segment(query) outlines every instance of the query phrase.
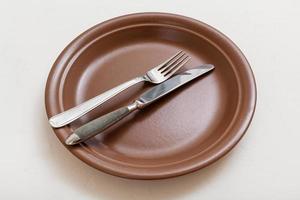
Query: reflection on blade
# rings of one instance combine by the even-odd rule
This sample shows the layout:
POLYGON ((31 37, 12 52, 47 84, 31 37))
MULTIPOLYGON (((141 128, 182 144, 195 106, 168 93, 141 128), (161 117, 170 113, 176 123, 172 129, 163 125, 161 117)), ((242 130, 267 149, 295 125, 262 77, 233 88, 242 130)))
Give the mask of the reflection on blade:
POLYGON ((187 71, 181 74, 177 75, 166 81, 150 89, 143 94, 139 97, 139 101, 144 104, 148 104, 158 99, 174 90, 179 87, 199 76, 208 72, 215 68, 214 67, 213 65, 200 65, 202 66, 187 71))

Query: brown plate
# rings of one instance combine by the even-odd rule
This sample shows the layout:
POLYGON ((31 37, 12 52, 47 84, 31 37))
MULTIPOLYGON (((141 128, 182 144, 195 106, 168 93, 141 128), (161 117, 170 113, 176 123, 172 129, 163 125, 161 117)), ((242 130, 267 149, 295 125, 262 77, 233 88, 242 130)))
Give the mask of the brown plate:
MULTIPOLYGON (((185 68, 185 70, 204 63, 211 63, 216 67, 213 72, 179 89, 173 93, 141 111, 136 111, 102 134, 74 147, 66 147, 78 158, 97 169, 118 176, 137 179, 158 179, 177 176, 191 172, 204 167, 215 161, 232 149, 244 134, 252 118, 255 109, 256 97, 256 90, 254 78, 247 60, 238 48, 224 35, 210 26, 196 20, 178 15, 158 13, 142 13, 118 17, 95 26, 80 35, 66 47, 54 64, 48 78, 45 95, 48 118, 61 112, 138 75, 142 75, 148 70, 181 49, 187 52, 192 58, 185 68)), ((107 103, 69 125, 58 129, 53 130, 62 143, 73 130, 88 121, 130 102, 152 85, 145 83, 129 89, 107 103)))

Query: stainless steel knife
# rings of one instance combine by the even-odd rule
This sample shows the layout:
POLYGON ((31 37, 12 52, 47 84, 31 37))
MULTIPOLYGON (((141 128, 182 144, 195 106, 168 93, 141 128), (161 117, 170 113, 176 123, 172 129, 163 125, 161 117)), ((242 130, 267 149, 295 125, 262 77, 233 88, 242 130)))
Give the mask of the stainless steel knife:
POLYGON ((65 143, 68 145, 73 145, 84 141, 94 136, 103 131, 117 122, 129 114, 133 111, 137 109, 141 109, 168 94, 179 87, 196 78, 214 69, 214 66, 209 64, 205 64, 190 70, 188 70, 181 74, 179 74, 160 84, 150 89, 144 93, 137 99, 131 104, 118 109, 100 117, 91 121, 75 130, 66 140, 65 143))

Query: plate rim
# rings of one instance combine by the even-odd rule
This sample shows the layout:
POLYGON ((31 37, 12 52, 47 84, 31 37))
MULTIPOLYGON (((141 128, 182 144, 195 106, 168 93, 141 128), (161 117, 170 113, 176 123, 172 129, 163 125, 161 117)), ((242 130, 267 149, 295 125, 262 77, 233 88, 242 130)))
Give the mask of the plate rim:
POLYGON ((74 155, 87 164, 97 169, 112 175, 132 179, 161 179, 174 177, 190 173, 205 167, 213 163, 228 153, 239 142, 246 132, 253 118, 255 111, 257 99, 257 90, 256 83, 253 72, 249 63, 244 55, 236 44, 221 32, 207 24, 192 18, 176 14, 156 12, 145 12, 141 13, 134 13, 116 17, 98 24, 88 29, 77 37, 68 45, 64 49, 53 64, 47 79, 45 91, 45 105, 48 118, 62 110, 60 106, 53 107, 53 95, 49 95, 50 93, 62 91, 62 88, 59 88, 60 84, 56 83, 53 77, 56 76, 63 77, 70 58, 74 57, 74 55, 82 51, 82 45, 87 44, 86 39, 101 30, 104 32, 107 27, 111 28, 119 25, 128 20, 152 18, 160 18, 166 20, 182 21, 195 26, 199 26, 210 34, 217 38, 219 42, 228 45, 227 49, 235 56, 244 67, 244 73, 248 79, 249 93, 248 105, 246 115, 239 128, 229 142, 222 148, 208 159, 198 163, 192 166, 174 170, 149 174, 139 173, 124 169, 123 171, 112 166, 104 160, 95 160, 89 156, 87 156, 87 150, 84 144, 74 147, 66 146, 64 143, 65 138, 62 137, 62 134, 57 134, 57 132, 62 133, 66 131, 66 127, 57 129, 53 129, 55 134, 65 147, 74 155))

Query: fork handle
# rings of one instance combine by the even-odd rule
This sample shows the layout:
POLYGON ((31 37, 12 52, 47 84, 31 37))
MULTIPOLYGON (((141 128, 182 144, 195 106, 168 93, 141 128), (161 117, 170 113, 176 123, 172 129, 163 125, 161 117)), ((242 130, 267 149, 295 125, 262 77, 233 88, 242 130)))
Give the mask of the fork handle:
POLYGON ((52 127, 57 128, 64 126, 72 122, 87 113, 105 102, 118 94, 128 88, 136 84, 147 80, 145 78, 141 76, 128 81, 109 90, 99 95, 80 104, 70 109, 53 116, 49 119, 49 122, 52 127))

